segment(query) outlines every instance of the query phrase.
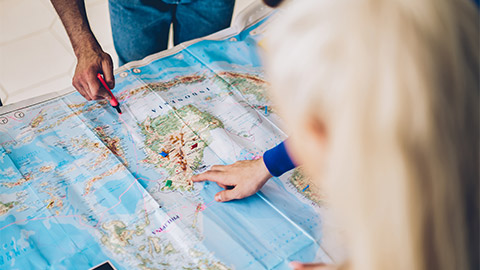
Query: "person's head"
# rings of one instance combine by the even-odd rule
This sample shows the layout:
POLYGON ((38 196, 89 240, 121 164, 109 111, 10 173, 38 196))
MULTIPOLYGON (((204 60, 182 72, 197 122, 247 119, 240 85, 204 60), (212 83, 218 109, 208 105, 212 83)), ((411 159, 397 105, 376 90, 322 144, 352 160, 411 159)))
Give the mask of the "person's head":
POLYGON ((289 139, 293 158, 305 167, 306 171, 321 183, 332 206, 338 212, 347 232, 351 265, 356 269, 465 269, 478 266, 478 164, 479 39, 477 25, 478 13, 470 1, 430 0, 297 0, 291 2, 277 19, 271 30, 267 52, 266 70, 272 85, 272 95, 291 135, 289 139))

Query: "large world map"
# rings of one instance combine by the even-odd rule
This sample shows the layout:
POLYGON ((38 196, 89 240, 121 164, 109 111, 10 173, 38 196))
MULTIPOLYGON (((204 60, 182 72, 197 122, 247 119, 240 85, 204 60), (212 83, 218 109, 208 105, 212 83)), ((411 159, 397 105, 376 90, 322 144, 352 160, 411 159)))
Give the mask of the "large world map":
POLYGON ((330 260, 322 244, 321 221, 322 211, 321 199, 313 184, 296 170, 271 180, 256 194, 246 199, 218 204, 212 197, 222 189, 213 182, 193 183, 190 178, 216 164, 230 164, 238 160, 253 159, 286 138, 281 122, 266 94, 268 84, 264 76, 258 46, 271 17, 269 11, 247 14, 234 27, 207 38, 184 44, 173 49, 124 66, 116 71, 114 92, 124 114, 119 114, 105 101, 88 102, 76 92, 72 91, 4 107, 0 111, 0 269, 88 269, 107 261, 118 269, 287 269, 290 261, 330 260))

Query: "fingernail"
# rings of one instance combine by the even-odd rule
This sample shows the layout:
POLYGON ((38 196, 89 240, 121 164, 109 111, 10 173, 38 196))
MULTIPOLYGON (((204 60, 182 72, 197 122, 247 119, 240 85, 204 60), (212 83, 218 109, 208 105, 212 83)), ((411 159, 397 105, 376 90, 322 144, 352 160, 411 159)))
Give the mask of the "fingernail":
POLYGON ((293 268, 294 269, 298 268, 302 266, 302 264, 296 261, 293 261, 289 263, 289 267, 293 268))
POLYGON ((221 201, 221 196, 222 195, 218 194, 216 195, 215 195, 214 199, 219 202, 221 201))

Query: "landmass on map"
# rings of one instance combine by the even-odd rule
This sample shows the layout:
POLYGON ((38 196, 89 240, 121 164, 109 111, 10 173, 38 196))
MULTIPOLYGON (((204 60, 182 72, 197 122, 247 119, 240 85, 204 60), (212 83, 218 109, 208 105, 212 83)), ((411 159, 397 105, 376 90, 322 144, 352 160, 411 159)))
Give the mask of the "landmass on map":
POLYGON ((4 203, 0 201, 0 216, 7 214, 17 203, 18 202, 12 202, 4 203))
POLYGON ((228 83, 231 87, 237 88, 242 94, 247 95, 251 95, 256 98, 257 102, 262 102, 264 103, 269 100, 267 94, 266 90, 269 85, 269 83, 259 76, 249 73, 241 73, 225 71, 218 73, 218 77, 215 77, 217 81, 224 82, 228 83))
POLYGON ((31 180, 32 180, 32 175, 33 174, 29 173, 20 178, 14 182, 2 182, 3 187, 12 188, 22 185, 27 182, 31 180))
POLYGON ((98 126, 94 128, 94 130, 97 135, 100 139, 111 152, 116 156, 121 159, 122 163, 126 166, 128 167, 128 163, 125 157, 125 152, 120 142, 120 138, 117 136, 113 136, 108 134, 108 129, 109 131, 110 127, 106 125, 102 126, 98 126))
POLYGON ((198 74, 197 73, 193 74, 180 76, 177 76, 172 79, 163 82, 159 82, 149 83, 139 87, 130 90, 118 96, 119 101, 123 101, 125 99, 129 96, 139 95, 142 96, 147 95, 150 91, 167 92, 170 88, 181 85, 190 85, 199 83, 204 82, 207 78, 207 76, 203 74, 198 74))
POLYGON ((171 185, 163 186, 162 190, 176 190, 185 191, 193 189, 193 184, 190 179, 194 172, 199 166, 203 158, 204 149, 208 146, 208 141, 210 138, 209 131, 218 128, 223 128, 223 124, 220 120, 208 113, 201 111, 193 105, 187 105, 180 108, 171 110, 166 114, 153 118, 147 117, 140 125, 142 134, 146 137, 144 143, 147 157, 143 162, 152 164, 156 167, 166 170, 170 176, 162 183, 166 184, 170 180, 171 185))
POLYGON ((270 84, 260 76, 250 73, 242 73, 227 71, 219 72, 214 81, 218 84, 223 88, 231 90, 232 88, 237 90, 244 96, 248 103, 256 109, 260 110, 265 111, 265 106, 267 106, 267 112, 270 113, 274 112, 273 107, 267 104, 270 104, 270 100, 268 96, 267 90, 270 84))
POLYGON ((104 223, 102 226, 103 231, 101 239, 102 244, 116 254, 133 253, 137 260, 136 265, 139 269, 159 269, 156 267, 162 267, 162 269, 200 269, 227 270, 229 268, 216 259, 198 250, 184 246, 180 247, 174 243, 168 238, 166 233, 160 236, 150 235, 144 230, 149 221, 147 216, 146 223, 141 225, 137 224, 135 228, 130 229, 123 221, 115 220, 104 223), (178 250, 187 248, 189 250, 178 250))
POLYGON ((39 190, 40 193, 44 193, 48 195, 48 198, 44 199, 44 203, 45 203, 47 209, 55 210, 55 215, 59 215, 60 211, 63 208, 64 204, 63 200, 66 198, 65 194, 60 195, 58 189, 55 185, 53 186, 49 186, 48 182, 43 182, 39 185, 43 188, 39 190))
POLYGON ((323 197, 321 194, 320 190, 316 184, 309 178, 305 176, 302 172, 300 168, 294 169, 292 174, 289 178, 290 183, 295 187, 297 191, 311 201, 320 206, 323 204, 323 197))

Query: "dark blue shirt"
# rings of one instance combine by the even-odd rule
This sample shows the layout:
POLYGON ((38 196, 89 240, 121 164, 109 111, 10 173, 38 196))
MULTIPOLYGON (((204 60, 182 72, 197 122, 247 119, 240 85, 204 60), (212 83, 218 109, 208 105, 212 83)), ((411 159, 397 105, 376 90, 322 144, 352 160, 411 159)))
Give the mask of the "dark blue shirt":
POLYGON ((295 166, 288 154, 288 153, 285 147, 285 141, 275 147, 265 152, 263 156, 263 159, 266 166, 271 175, 277 177, 290 170, 296 167, 295 166))

